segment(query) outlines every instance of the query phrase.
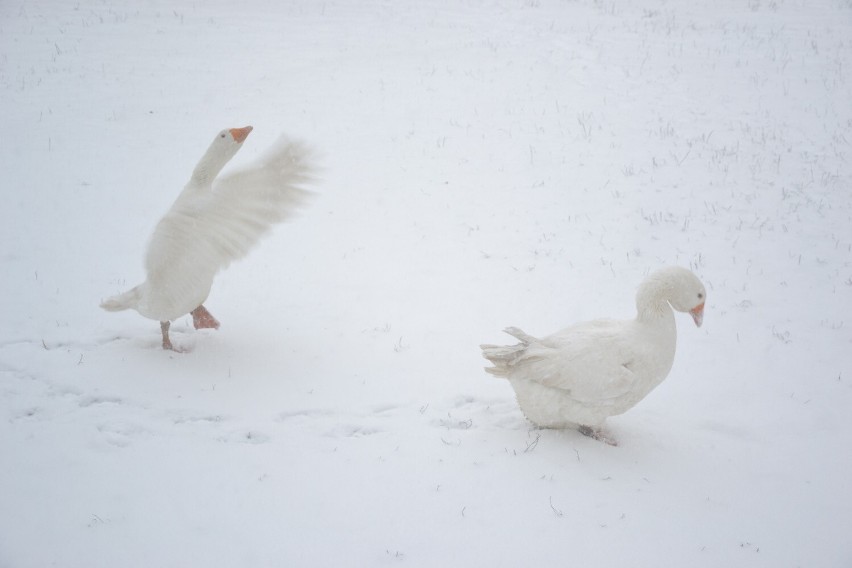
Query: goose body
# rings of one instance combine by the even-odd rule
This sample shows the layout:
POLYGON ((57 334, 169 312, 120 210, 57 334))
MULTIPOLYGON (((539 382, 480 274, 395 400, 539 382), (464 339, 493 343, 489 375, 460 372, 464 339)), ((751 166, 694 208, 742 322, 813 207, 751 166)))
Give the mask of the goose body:
POLYGON ((528 419, 541 428, 575 428, 583 433, 614 444, 601 428, 607 417, 624 413, 638 403, 666 378, 673 364, 676 347, 676 326, 673 310, 690 313, 697 326, 701 326, 706 292, 701 282, 692 272, 678 266, 655 271, 643 281, 637 294, 637 317, 631 320, 596 320, 577 324, 541 339, 528 335, 516 327, 504 330, 521 342, 511 346, 481 345, 483 354, 494 366, 485 370, 496 376, 508 379, 514 390, 520 407, 528 419))
POLYGON ((190 179, 169 210, 158 223, 151 237, 145 257, 146 281, 130 290, 103 302, 100 306, 109 311, 134 309, 145 317, 161 322, 164 349, 173 349, 168 333, 169 322, 188 313, 192 314, 195 327, 218 328, 219 324, 202 305, 208 297, 216 274, 234 261, 245 256, 261 237, 270 231, 272 226, 290 216, 304 200, 307 193, 302 187, 310 172, 307 150, 298 143, 280 141, 257 163, 221 177, 219 172, 237 152, 252 129, 248 127, 227 129, 217 134, 207 151, 196 166, 190 179))

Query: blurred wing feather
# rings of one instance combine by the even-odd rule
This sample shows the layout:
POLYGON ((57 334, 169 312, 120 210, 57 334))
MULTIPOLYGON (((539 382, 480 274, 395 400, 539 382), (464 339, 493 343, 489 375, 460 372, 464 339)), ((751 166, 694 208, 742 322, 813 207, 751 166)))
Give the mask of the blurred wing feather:
POLYGON ((293 216, 306 201, 310 194, 303 186, 311 180, 312 168, 310 164, 311 155, 308 149, 300 143, 281 139, 257 162, 247 167, 219 177, 214 181, 211 192, 200 199, 194 220, 195 230, 206 244, 208 260, 220 269, 227 267, 231 262, 245 256, 255 244, 277 224, 293 216))

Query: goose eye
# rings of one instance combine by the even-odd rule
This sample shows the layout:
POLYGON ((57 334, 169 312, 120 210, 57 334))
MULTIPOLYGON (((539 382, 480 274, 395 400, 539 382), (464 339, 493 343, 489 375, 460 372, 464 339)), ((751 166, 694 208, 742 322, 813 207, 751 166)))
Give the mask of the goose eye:
POLYGON ((703 293, 698 293, 698 299, 703 299, 704 295, 703 293))
POLYGON ((225 134, 223 133, 221 133, 220 136, 220 138, 225 138, 225 134))

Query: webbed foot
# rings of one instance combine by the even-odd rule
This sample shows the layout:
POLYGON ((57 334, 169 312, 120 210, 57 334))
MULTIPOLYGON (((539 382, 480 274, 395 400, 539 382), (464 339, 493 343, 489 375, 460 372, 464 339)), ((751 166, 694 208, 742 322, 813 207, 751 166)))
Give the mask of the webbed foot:
POLYGON ((578 428, 579 432, 584 435, 612 446, 618 446, 617 440, 607 433, 601 428, 595 428, 581 424, 578 428))
POLYGON ((191 312, 193 319, 193 324, 196 329, 209 328, 216 329, 220 328, 220 324, 204 306, 201 305, 191 312))

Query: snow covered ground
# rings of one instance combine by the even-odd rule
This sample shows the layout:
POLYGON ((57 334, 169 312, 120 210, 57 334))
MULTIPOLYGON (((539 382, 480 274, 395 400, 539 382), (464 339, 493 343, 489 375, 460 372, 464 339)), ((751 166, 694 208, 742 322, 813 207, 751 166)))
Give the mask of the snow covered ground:
POLYGON ((4 203, 0 213, 0 567, 550 566, 834 567, 852 564, 852 112, 852 5, 848 0, 644 1, 491 0, 402 2, 339 0, 151 2, 3 0, 0 4, 0 165, 4 203), (158 325, 132 312, 108 314, 98 302, 141 281, 145 241, 218 129, 248 124, 256 127, 234 163, 246 163, 284 132, 307 140, 320 153, 322 170, 312 205, 218 278, 207 305, 223 328, 196 332, 187 316, 174 324, 173 339, 190 353, 162 352, 158 325), (630 412, 609 422, 621 445, 612 448, 571 432, 535 431, 520 413, 508 384, 484 374, 478 343, 508 342, 500 330, 512 324, 538 335, 593 316, 632 317, 634 289, 647 272, 669 263, 693 267, 710 294, 702 329, 681 315, 677 361, 667 381, 630 412))

